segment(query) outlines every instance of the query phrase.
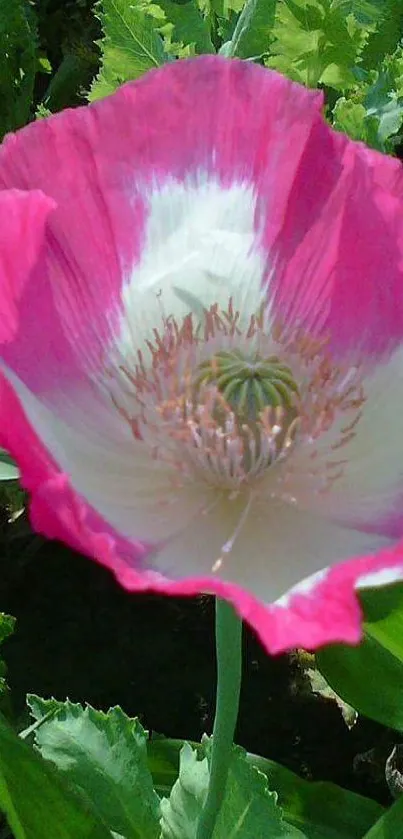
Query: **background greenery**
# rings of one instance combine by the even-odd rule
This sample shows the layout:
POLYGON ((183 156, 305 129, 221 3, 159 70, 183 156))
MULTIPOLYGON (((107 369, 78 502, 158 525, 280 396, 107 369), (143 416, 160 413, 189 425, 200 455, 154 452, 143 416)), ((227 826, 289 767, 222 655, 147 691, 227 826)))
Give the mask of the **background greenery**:
POLYGON ((391 152, 400 148, 403 117, 403 56, 400 42, 403 32, 403 7, 400 0, 246 0, 133 0, 62 0, 0 0, 0 136, 50 112, 98 98, 114 90, 118 85, 168 61, 194 54, 220 52, 225 55, 255 60, 277 69, 303 84, 323 87, 326 95, 327 115, 335 127, 379 149, 391 152))

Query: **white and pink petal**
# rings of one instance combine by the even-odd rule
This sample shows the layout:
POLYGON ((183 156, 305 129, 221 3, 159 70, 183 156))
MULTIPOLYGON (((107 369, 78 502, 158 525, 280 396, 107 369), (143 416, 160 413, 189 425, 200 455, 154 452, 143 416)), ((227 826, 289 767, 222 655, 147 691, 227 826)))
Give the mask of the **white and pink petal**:
POLYGON ((50 536, 61 538, 108 566, 128 590, 152 589, 185 595, 207 590, 230 599, 272 652, 296 646, 314 647, 332 641, 357 642, 360 632, 360 612, 354 589, 369 582, 383 584, 403 576, 403 550, 388 548, 388 536, 402 535, 398 525, 401 482, 397 417, 399 388, 391 394, 390 383, 400 381, 400 346, 403 333, 400 183, 397 170, 331 131, 321 116, 321 97, 253 64, 208 57, 166 66, 97 104, 41 121, 8 138, 0 150, 0 187, 45 191, 52 198, 39 200, 38 225, 24 257, 19 254, 7 269, 1 304, 8 315, 0 349, 3 373, 7 378, 1 396, 5 421, 0 440, 19 460, 25 484, 32 494, 31 513, 34 525, 50 536), (181 316, 233 296, 243 312, 255 310, 264 290, 272 318, 282 318, 291 328, 302 321, 312 334, 328 332, 334 360, 364 364, 368 411, 349 449, 345 476, 331 502, 334 525, 316 514, 329 512, 319 505, 308 512, 281 504, 250 511, 243 522, 242 497, 233 502, 213 495, 208 487, 172 484, 166 464, 154 460, 115 405, 126 398, 122 368, 168 316, 181 316), (355 554, 360 558, 324 571, 319 570, 355 554), (395 530, 376 524, 393 516, 395 530), (226 549, 236 533, 231 552, 226 549))

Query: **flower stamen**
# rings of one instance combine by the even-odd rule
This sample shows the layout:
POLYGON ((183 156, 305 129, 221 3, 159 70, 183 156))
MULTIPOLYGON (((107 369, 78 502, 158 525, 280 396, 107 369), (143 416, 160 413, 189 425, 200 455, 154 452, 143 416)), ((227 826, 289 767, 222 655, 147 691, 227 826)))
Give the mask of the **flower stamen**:
POLYGON ((326 350, 326 340, 304 334, 299 328, 291 329, 270 321, 263 305, 246 323, 230 298, 226 310, 215 304, 201 314, 189 313, 179 321, 171 315, 162 317, 162 327, 153 329, 151 339, 147 337, 132 366, 126 362, 118 364, 126 385, 124 396, 111 396, 116 408, 129 424, 134 435, 148 446, 153 459, 169 465, 176 476, 176 486, 196 481, 217 489, 237 493, 242 489, 265 492, 274 497, 294 498, 294 464, 292 454, 296 446, 305 445, 310 466, 305 479, 315 484, 317 493, 325 492, 342 476, 345 461, 331 457, 351 442, 361 418, 365 399, 358 366, 344 369, 333 362, 326 350), (265 478, 272 467, 281 464, 281 468, 269 489, 265 478), (323 443, 331 429, 329 444, 323 443))

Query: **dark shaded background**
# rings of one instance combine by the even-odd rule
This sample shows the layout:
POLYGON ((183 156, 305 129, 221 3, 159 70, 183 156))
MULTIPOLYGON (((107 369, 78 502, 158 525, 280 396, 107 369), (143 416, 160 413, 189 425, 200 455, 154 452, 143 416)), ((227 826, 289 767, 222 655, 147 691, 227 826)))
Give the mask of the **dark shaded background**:
MULTIPOLYGON (((90 559, 81 557, 63 546, 34 537, 20 521, 17 526, 3 525, 0 559, 0 609, 17 617, 17 631, 1 648, 7 663, 13 719, 22 719, 26 692, 83 702, 105 710, 118 703, 130 715, 138 715, 146 728, 170 736, 199 740, 203 732, 212 730, 215 685, 214 608, 212 598, 176 598, 129 594, 119 588, 112 575, 90 559)), ((307 778, 333 781, 386 803, 391 801, 384 778, 384 763, 395 742, 396 734, 364 718, 349 732, 335 703, 312 695, 296 657, 269 657, 249 629, 244 630, 244 673, 237 742, 250 750, 280 762, 307 778)))

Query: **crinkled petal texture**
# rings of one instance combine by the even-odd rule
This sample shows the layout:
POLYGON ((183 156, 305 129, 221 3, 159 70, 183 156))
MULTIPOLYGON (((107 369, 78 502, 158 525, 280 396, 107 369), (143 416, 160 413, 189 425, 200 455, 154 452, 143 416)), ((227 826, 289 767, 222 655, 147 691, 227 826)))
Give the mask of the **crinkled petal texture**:
POLYGON ((32 525, 51 538, 60 538, 109 567, 128 590, 152 589, 170 594, 215 593, 232 601, 272 653, 297 646, 313 648, 332 641, 358 642, 361 620, 356 588, 403 579, 403 514, 403 467, 400 414, 403 353, 403 220, 399 164, 333 133, 321 116, 322 97, 256 65, 211 56, 171 64, 147 75, 101 102, 40 121, 7 138, 0 151, 0 273, 1 285, 0 354, 2 370, 0 443, 16 457, 31 498, 32 525), (361 371, 360 414, 348 430, 338 417, 317 441, 304 439, 290 455, 289 496, 269 489, 281 476, 282 463, 272 465, 266 491, 246 503, 244 492, 229 494, 207 480, 179 480, 172 470, 174 458, 155 457, 142 412, 137 422, 129 411, 133 394, 158 345, 164 350, 163 332, 216 307, 222 323, 237 309, 237 333, 264 302, 269 324, 302 331, 326 350, 346 381, 361 371), (329 454, 341 463, 340 475, 320 492, 312 481, 313 461, 328 464, 329 454))

